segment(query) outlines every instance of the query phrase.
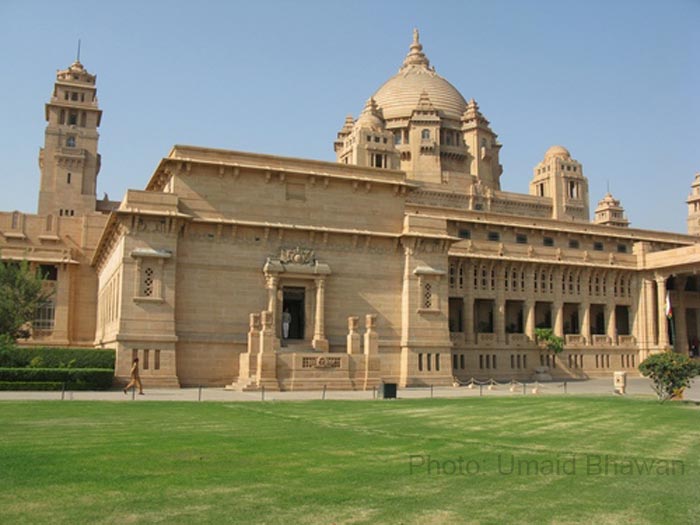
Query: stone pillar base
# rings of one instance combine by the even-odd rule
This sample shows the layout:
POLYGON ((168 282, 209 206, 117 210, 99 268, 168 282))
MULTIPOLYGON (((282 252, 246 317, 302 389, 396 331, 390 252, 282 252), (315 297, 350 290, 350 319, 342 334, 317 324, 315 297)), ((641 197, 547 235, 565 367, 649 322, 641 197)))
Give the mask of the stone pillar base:
POLYGON ((329 352, 329 344, 327 340, 328 339, 313 339, 312 342, 312 346, 314 350, 322 352, 329 352))

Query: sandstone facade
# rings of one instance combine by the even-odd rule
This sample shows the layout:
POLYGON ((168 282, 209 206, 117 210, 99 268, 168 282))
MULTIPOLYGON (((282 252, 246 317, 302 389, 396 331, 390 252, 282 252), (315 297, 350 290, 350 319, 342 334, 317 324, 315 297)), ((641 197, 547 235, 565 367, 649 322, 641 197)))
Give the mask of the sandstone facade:
MULTIPOLYGON (((29 344, 48 343, 117 348, 117 379, 126 380, 132 357, 140 356, 145 385, 225 385, 240 389, 370 388, 382 381, 407 385, 452 384, 455 379, 528 379, 544 367, 554 378, 612 375, 613 370, 633 371, 648 353, 672 347, 678 352, 693 353, 700 330, 700 250, 695 236, 630 228, 619 201, 608 195, 601 200, 590 223, 588 185, 582 166, 563 146, 552 146, 535 168, 528 196, 501 191, 500 142, 474 100, 468 101, 431 67, 416 33, 402 67, 369 100, 357 119, 348 116, 334 143, 337 163, 177 145, 160 162, 144 190, 129 190, 121 203, 95 199, 94 191, 99 163, 96 132, 100 119, 94 80, 78 62, 58 75, 54 95, 47 107, 47 136, 41 156, 42 174, 39 215, 0 213, 2 259, 22 259, 55 267, 53 318, 37 325, 29 344), (549 327, 565 340, 565 351, 554 357, 537 346, 535 327, 549 327), (664 309, 667 295, 674 309, 673 334, 664 309)), ((695 233, 695 192, 689 200, 689 228, 695 233)))

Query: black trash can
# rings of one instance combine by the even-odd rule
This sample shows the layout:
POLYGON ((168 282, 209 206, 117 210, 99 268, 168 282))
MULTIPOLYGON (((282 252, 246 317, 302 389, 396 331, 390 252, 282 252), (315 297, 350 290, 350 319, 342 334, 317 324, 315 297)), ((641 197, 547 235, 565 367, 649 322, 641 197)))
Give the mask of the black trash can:
POLYGON ((380 398, 387 399, 397 399, 397 383, 381 383, 379 388, 380 398))

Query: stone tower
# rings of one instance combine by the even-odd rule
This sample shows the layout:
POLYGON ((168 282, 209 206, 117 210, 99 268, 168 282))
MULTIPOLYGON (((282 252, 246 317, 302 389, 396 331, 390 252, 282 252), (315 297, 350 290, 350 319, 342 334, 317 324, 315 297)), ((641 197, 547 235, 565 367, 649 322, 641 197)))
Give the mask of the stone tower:
POLYGON ((693 183, 691 185, 691 192, 687 200, 688 206, 688 213, 687 222, 688 234, 693 235, 700 235, 700 173, 696 173, 693 183))
POLYGON ((604 225, 618 227, 629 227, 629 222, 625 216, 624 209, 621 205, 619 200, 616 199, 608 192, 599 203, 595 211, 594 223, 604 225))
POLYGON ((582 164, 573 159, 567 149, 561 146, 553 146, 548 149, 542 162, 535 166, 532 180, 530 184, 530 194, 541 197, 548 197, 552 199, 552 219, 589 221, 589 208, 588 181, 583 175, 582 164))
POLYGON ((98 152, 99 127, 102 113, 98 106, 96 94, 96 76, 89 73, 77 59, 67 70, 58 70, 51 100, 45 105, 45 117, 47 122, 44 147, 40 149, 39 160, 41 175, 38 209, 39 215, 76 216, 94 212, 96 208, 96 181, 100 166, 100 156, 98 152))
POLYGON ((335 143, 335 150, 337 154, 338 162, 360 166, 390 169, 399 169, 399 160, 398 153, 394 145, 394 134, 386 129, 384 121, 374 99, 370 98, 367 102, 363 111, 355 122, 351 116, 347 116, 345 125, 338 134, 338 139, 335 143))

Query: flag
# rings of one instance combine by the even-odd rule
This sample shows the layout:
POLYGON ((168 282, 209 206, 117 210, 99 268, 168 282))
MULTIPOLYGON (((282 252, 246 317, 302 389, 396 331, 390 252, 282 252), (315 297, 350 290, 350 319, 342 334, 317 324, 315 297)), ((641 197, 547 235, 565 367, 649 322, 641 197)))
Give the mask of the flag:
POLYGON ((670 295, 669 291, 666 292, 665 307, 665 313, 668 319, 672 319, 673 315, 671 303, 670 299, 670 295))

